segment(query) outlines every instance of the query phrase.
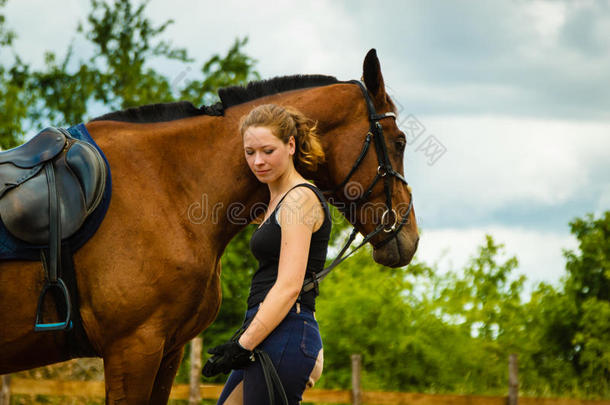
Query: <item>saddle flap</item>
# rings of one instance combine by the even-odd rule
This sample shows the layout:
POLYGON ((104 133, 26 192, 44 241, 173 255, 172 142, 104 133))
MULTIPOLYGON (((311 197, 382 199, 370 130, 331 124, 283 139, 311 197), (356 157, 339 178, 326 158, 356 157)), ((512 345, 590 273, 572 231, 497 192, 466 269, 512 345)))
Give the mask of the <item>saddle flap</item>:
MULTIPOLYGON (((47 177, 44 171, 40 171, 38 174, 16 188, 8 191, 0 200, 0 215, 5 226, 15 237, 30 243, 45 245, 49 242, 49 227, 50 223, 49 210, 49 196, 47 182, 47 177)), ((86 217, 86 209, 78 181, 68 169, 60 165, 55 167, 61 217, 62 238, 68 237, 78 229, 86 217)))
MULTIPOLYGON (((68 238, 77 232, 91 212, 99 205, 105 189, 106 181, 106 169, 105 162, 97 149, 86 142, 60 135, 68 143, 52 160, 41 163, 33 168, 20 168, 14 165, 0 165, 0 182, 4 183, 4 188, 0 187, 0 216, 7 230, 17 238, 28 243, 39 245, 48 245, 50 238, 50 197, 57 198, 60 222, 59 226, 61 239, 68 238), (51 174, 39 168, 48 166, 52 167, 51 174)), ((53 148, 50 152, 38 150, 37 156, 42 160, 57 150, 53 148)), ((16 160, 13 156, 11 163, 16 160)))
POLYGON ((9 163, 21 168, 31 168, 52 159, 60 153, 65 145, 67 140, 65 135, 57 129, 49 127, 43 130, 30 140, 24 144, 12 149, 6 151, 0 152, 0 164, 9 163))
POLYGON ((0 214, 5 225, 11 232, 15 236, 23 240, 33 243, 48 242, 49 228, 47 181, 44 171, 40 171, 37 175, 31 178, 19 187, 9 190, 0 200, 0 214), (34 235, 40 235, 47 238, 41 238, 36 242, 28 240, 27 234, 34 235), (32 207, 39 211, 36 213, 32 212, 32 207))

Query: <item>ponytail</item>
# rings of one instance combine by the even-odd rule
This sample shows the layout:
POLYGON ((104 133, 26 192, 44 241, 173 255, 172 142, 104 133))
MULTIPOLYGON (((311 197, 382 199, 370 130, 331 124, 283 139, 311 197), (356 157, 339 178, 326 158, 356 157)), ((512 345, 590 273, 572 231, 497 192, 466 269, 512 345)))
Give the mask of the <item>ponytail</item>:
POLYGON ((325 156, 317 131, 317 122, 313 121, 297 110, 291 107, 285 108, 294 122, 296 131, 295 141, 297 146, 295 153, 295 167, 303 169, 305 171, 316 172, 319 163, 325 161, 325 156))
POLYGON ((293 107, 283 107, 272 104, 265 104, 256 107, 241 119, 240 124, 240 130, 242 137, 249 126, 260 126, 270 128, 274 135, 281 139, 284 143, 288 143, 290 136, 294 136, 296 145, 294 158, 293 162, 296 170, 300 172, 313 172, 317 171, 318 165, 325 161, 325 155, 317 131, 317 123, 309 118, 293 107))

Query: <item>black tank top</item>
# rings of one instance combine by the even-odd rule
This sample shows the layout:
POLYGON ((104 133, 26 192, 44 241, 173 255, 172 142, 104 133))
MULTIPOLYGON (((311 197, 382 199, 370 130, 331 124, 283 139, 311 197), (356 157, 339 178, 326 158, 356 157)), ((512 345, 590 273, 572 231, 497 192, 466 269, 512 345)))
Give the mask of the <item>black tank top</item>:
MULTIPOLYGON (((254 231, 250 240, 250 249, 260 264, 253 277, 247 304, 249 309, 263 301, 269 291, 276 281, 277 277, 281 242, 281 228, 276 219, 275 214, 281 202, 291 189, 282 197, 270 217, 254 231)), ((313 190, 321 201, 325 216, 324 220, 320 228, 312 234, 306 270, 306 277, 313 272, 318 273, 324 268, 332 223, 331 224, 330 212, 326 201, 320 190, 310 183, 301 183, 292 187, 306 186, 313 190)), ((313 289, 306 293, 302 294, 300 302, 315 312, 315 303, 316 291, 313 289)))

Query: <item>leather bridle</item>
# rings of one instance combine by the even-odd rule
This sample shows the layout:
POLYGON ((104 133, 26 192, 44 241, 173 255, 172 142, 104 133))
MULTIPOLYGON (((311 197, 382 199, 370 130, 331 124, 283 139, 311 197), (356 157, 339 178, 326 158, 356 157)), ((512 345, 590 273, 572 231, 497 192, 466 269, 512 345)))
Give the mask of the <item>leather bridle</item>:
POLYGON ((383 134, 382 126, 378 121, 390 117, 396 119, 396 114, 392 112, 377 114, 374 105, 366 88, 362 82, 357 80, 351 80, 344 83, 357 84, 363 93, 367 107, 370 125, 369 130, 366 135, 363 147, 351 170, 343 181, 331 190, 324 190, 323 194, 333 194, 344 187, 360 165, 367 153, 372 139, 374 142, 378 163, 376 176, 362 196, 351 204, 356 205, 366 200, 369 196, 373 188, 381 178, 384 182, 384 188, 386 209, 382 215, 380 222, 374 230, 365 236, 362 242, 347 255, 343 256, 357 235, 358 230, 354 227, 350 236, 338 255, 329 266, 311 277, 309 276, 305 279, 301 294, 318 288, 318 283, 335 267, 364 245, 381 231, 388 233, 388 237, 382 240, 375 248, 383 246, 396 236, 402 227, 407 221, 412 210, 413 202, 411 190, 405 178, 392 168, 383 134), (391 193, 392 194, 391 180, 392 175, 405 184, 409 193, 409 204, 407 210, 399 222, 396 212, 392 207, 391 193), (386 226, 387 215, 392 215, 393 222, 390 226, 386 226))

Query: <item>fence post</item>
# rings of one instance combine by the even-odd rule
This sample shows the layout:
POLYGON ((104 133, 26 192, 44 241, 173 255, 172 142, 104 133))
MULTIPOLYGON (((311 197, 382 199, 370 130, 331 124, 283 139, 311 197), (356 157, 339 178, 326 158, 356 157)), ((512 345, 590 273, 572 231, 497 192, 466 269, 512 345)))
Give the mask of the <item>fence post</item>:
POLYGON ((189 405, 194 405, 199 404, 201 400, 200 393, 201 360, 202 342, 202 336, 198 336, 191 340, 190 365, 191 363, 190 374, 189 399, 189 405))
POLYGON ((0 378, 0 405, 9 405, 10 403, 10 380, 11 378, 9 374, 5 374, 7 375, 1 375, 0 378))
POLYGON ((518 405, 518 392, 519 388, 518 377, 518 363, 517 354, 509 354, 509 384, 508 401, 508 405, 518 405))
POLYGON ((361 379, 361 354, 351 354, 352 374, 352 405, 362 405, 361 379))

